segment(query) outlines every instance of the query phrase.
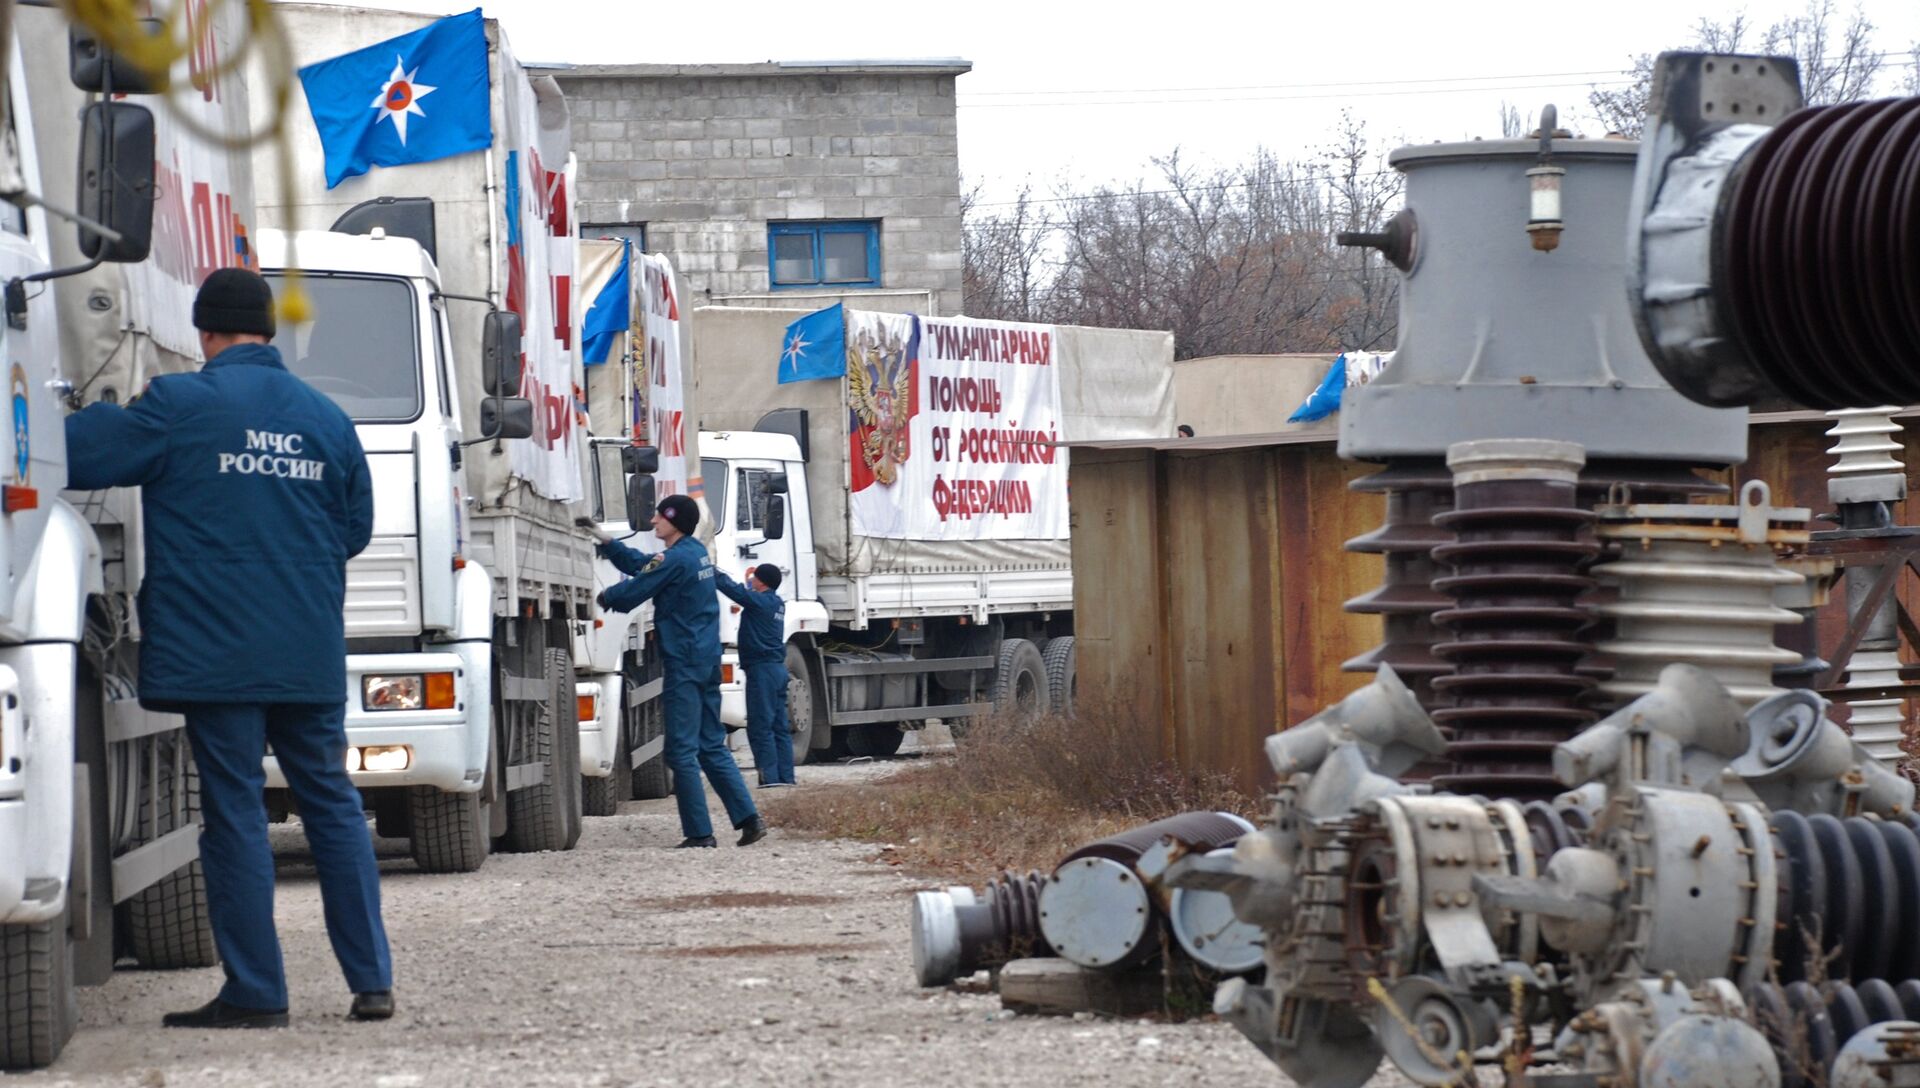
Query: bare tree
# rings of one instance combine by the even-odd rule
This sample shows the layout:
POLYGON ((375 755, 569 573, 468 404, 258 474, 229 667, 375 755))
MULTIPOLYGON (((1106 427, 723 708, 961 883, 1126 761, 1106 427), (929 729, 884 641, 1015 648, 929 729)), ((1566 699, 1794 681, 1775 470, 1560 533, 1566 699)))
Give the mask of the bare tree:
POLYGON ((1774 55, 1791 55, 1798 60, 1804 97, 1809 105, 1824 105, 1861 99, 1871 94, 1885 59, 1873 46, 1874 25, 1857 5, 1843 26, 1839 24, 1833 0, 1811 0, 1803 14, 1784 19, 1768 28, 1761 44, 1762 51, 1774 55))
POLYGON ((1508 139, 1522 138, 1528 133, 1529 127, 1520 108, 1510 103, 1502 102, 1500 109, 1500 128, 1502 137, 1508 139))
POLYGON ((1313 160, 1287 161, 1264 149, 1234 168, 1197 168, 1177 149, 1153 160, 1154 174, 1126 186, 1062 187, 1052 199, 1037 199, 1024 189, 1017 199, 989 206, 968 197, 965 259, 968 312, 982 317, 1171 329, 1181 356, 1374 347, 1393 341, 1399 276, 1368 251, 1340 249, 1331 240, 1339 230, 1377 230, 1400 204, 1400 175, 1387 166, 1358 121, 1346 116, 1327 147, 1313 160))
POLYGON ((1920 41, 1916 41, 1909 52, 1910 60, 1903 90, 1906 95, 1920 95, 1920 41))
POLYGON ((1014 200, 992 206, 991 211, 980 206, 978 186, 963 195, 963 285, 968 311, 1009 320, 1031 321, 1043 319, 1048 282, 1047 257, 1055 226, 1043 203, 1034 198, 1031 184, 1023 184, 1014 200))

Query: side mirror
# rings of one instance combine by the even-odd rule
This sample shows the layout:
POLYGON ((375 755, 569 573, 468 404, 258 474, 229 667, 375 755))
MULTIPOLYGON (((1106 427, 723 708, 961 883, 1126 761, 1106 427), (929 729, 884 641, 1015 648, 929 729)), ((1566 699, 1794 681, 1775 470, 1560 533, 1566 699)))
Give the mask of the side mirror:
POLYGON ((655 479, 649 475, 634 474, 628 478, 626 496, 629 526, 635 531, 643 531, 650 527, 653 513, 657 504, 655 479))
POLYGON ((486 392, 496 397, 514 397, 519 393, 521 384, 522 325, 520 316, 509 311, 489 311, 484 320, 482 344, 482 380, 486 392))
POLYGON ((485 440, 500 439, 525 439, 533 434, 533 406, 531 400, 524 398, 493 397, 483 400, 480 409, 481 430, 485 440))
MULTIPOLYGON (((149 71, 107 48, 91 31, 76 22, 69 33, 69 75, 75 87, 88 93, 155 94, 168 91, 169 75, 168 70, 149 71)), ((133 20, 146 37, 159 40, 165 31, 163 22, 153 17, 133 20)))
POLYGON ((622 468, 628 474, 642 474, 651 475, 658 472, 660 461, 658 447, 645 445, 635 446, 622 447, 622 468))
POLYGON ((84 257, 112 263, 130 263, 145 260, 151 248, 155 183, 155 120, 150 109, 128 103, 106 101, 89 104, 83 112, 78 181, 78 213, 121 236, 114 242, 82 225, 79 229, 79 247, 84 257))
POLYGON ((787 474, 783 472, 775 472, 766 476, 764 486, 767 493, 771 495, 783 495, 789 493, 789 484, 787 474))
POLYGON ((778 500, 771 500, 768 505, 764 530, 766 540, 776 540, 781 539, 785 536, 786 502, 778 500))

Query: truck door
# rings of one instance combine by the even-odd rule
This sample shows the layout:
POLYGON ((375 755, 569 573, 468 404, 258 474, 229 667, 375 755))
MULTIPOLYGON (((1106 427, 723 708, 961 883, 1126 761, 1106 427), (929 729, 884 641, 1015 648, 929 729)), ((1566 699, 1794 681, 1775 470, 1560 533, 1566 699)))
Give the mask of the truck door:
POLYGON ((781 596, 791 602, 795 597, 795 528, 788 496, 774 492, 768 485, 783 469, 779 462, 735 463, 732 489, 734 525, 739 557, 734 569, 728 570, 729 575, 741 578, 746 568, 766 563, 775 565, 782 573, 781 596))

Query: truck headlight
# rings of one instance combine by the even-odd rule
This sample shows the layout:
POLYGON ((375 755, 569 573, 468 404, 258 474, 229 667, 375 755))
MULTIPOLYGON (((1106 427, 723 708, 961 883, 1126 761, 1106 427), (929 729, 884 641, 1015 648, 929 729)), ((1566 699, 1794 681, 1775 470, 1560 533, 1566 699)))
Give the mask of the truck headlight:
POLYGON ((378 745, 359 747, 348 747, 346 754, 346 764, 348 772, 386 772, 407 770, 411 764, 411 748, 406 745, 378 745))
POLYGON ((450 671, 420 674, 368 675, 363 678, 363 709, 371 711, 438 709, 451 709, 455 707, 455 674, 450 671))

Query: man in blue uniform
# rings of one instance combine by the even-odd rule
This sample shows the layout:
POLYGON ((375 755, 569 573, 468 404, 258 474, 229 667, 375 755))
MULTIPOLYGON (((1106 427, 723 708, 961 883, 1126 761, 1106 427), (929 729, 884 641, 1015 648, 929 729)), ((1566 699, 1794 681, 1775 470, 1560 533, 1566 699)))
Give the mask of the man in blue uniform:
POLYGON ((658 504, 652 526, 667 549, 650 557, 615 540, 600 545, 600 553, 630 578, 601 592, 601 606, 622 613, 654 599, 655 630, 664 663, 665 761, 674 774, 676 802, 685 838, 679 848, 716 847, 700 775, 703 770, 720 798, 735 829, 742 831, 738 845, 745 846, 764 838, 766 830, 725 743, 725 733, 719 719, 720 647, 714 570, 706 549, 692 535, 699 523, 698 505, 686 495, 669 495, 658 504))
POLYGON ((740 664, 746 671, 747 726, 748 738, 762 787, 795 786, 791 729, 787 711, 787 691, 790 680, 785 661, 784 601, 777 592, 783 576, 777 566, 764 562, 749 572, 745 586, 717 570, 715 576, 718 591, 739 605, 742 611, 739 639, 740 664))
POLYGON ((280 1027, 288 1023, 287 985, 273 918, 274 871, 262 793, 268 744, 287 778, 319 873, 327 933, 354 997, 348 1014, 355 1019, 386 1019, 393 1011, 389 949, 381 917, 378 875, 360 796, 345 771, 344 564, 369 543, 374 508, 366 459, 348 416, 288 371, 270 342, 274 329, 271 288, 256 273, 224 268, 207 277, 192 310, 206 364, 200 372, 158 377, 130 407, 96 403, 66 420, 70 488, 85 490, 141 485, 147 565, 137 604, 144 633, 139 662, 140 703, 150 709, 183 713, 200 778, 203 828, 200 845, 211 923, 227 979, 218 996, 202 1008, 165 1015, 166 1027, 280 1027))

